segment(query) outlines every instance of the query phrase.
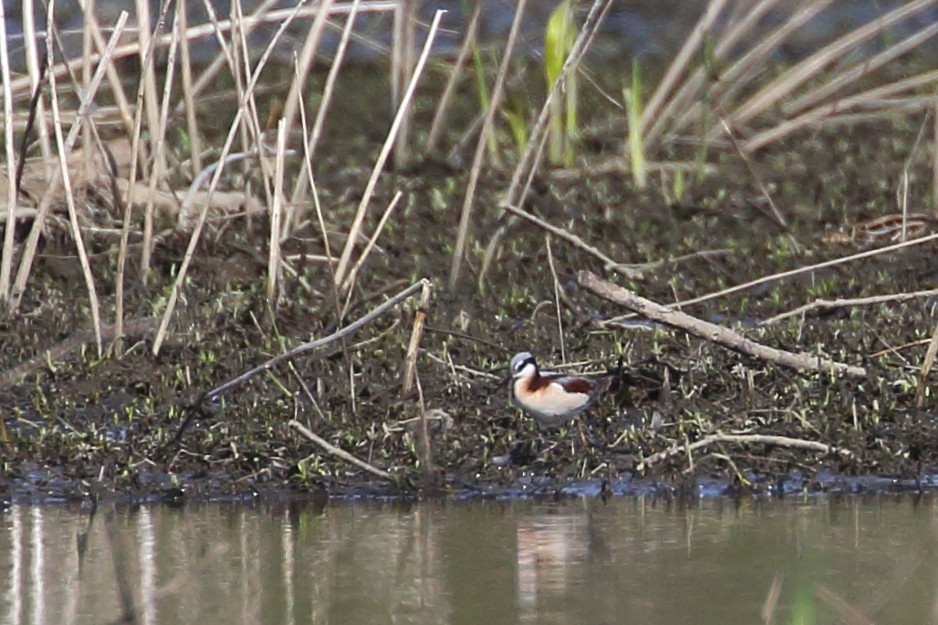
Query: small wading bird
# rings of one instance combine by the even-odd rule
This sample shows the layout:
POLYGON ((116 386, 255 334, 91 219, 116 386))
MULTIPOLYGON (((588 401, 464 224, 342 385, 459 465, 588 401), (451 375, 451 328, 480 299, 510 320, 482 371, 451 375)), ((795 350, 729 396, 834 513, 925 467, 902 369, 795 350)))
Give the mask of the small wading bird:
POLYGON ((554 372, 541 372, 533 355, 527 352, 515 354, 511 361, 510 370, 512 381, 512 398, 515 405, 534 418, 541 430, 562 426, 579 414, 588 411, 595 401, 609 386, 613 378, 609 374, 588 377, 554 372))

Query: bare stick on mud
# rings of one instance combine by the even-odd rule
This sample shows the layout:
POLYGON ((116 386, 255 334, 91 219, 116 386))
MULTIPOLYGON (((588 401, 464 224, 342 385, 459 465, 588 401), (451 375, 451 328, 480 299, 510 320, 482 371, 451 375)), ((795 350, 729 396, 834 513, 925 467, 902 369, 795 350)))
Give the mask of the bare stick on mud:
POLYGON ((268 370, 280 363, 312 350, 348 336, 352 334, 381 314, 430 284, 427 279, 423 279, 413 284, 356 321, 326 337, 304 343, 271 359, 212 390, 205 394, 203 401, 210 401, 225 392, 240 385, 260 373, 268 370))
POLYGON ((394 476, 390 473, 374 466, 331 444, 311 431, 296 420, 292 420, 287 423, 290 427, 296 430, 306 438, 322 448, 329 453, 374 475, 383 479, 391 481, 395 481, 394 476))
POLYGON ((578 282, 588 290, 599 296, 622 305, 651 320, 682 329, 694 335, 709 341, 717 343, 735 351, 798 370, 806 370, 841 373, 856 377, 864 377, 868 374, 865 368, 840 363, 806 353, 798 354, 766 346, 746 338, 727 328, 701 320, 679 311, 673 310, 650 300, 641 297, 629 290, 602 279, 590 272, 583 270, 578 273, 578 282))
POLYGON ((827 454, 835 453, 845 456, 853 456, 851 451, 819 442, 776 435, 744 434, 725 434, 720 431, 687 445, 682 441, 665 450, 653 454, 637 465, 636 470, 641 471, 648 469, 651 465, 655 464, 681 453, 688 453, 718 443, 728 443, 758 445, 766 445, 811 451, 827 454))

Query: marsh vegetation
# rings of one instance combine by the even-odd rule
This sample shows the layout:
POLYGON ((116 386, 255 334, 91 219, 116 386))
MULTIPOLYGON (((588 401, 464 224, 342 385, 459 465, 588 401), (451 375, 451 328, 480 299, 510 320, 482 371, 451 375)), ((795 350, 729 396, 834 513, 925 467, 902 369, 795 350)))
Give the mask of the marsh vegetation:
POLYGON ((531 46, 520 46, 528 3, 519 0, 510 30, 497 44, 478 38, 480 5, 468 3, 462 15, 432 11, 416 2, 324 1, 274 9, 263 3, 191 23, 182 3, 162 2, 162 12, 144 17, 148 2, 106 24, 86 13, 79 54, 67 57, 52 15, 45 34, 25 25, 22 41, 0 41, 4 109, 3 252, 0 262, 0 442, 3 496, 85 498, 113 492, 162 497, 217 496, 288 487, 339 493, 482 492, 524 484, 546 494, 573 480, 593 479, 614 493, 622 476, 645 475, 679 487, 715 475, 731 490, 830 485, 818 474, 890 476, 920 489, 928 486, 938 452, 931 368, 938 347, 936 225, 938 170, 934 56, 925 52, 937 31, 934 0, 903 3, 795 54, 783 52, 788 41, 840 3, 711 0, 667 64, 648 63, 641 56, 590 60, 613 2, 559 3, 531 46), (624 362, 617 389, 596 406, 587 425, 594 444, 584 444, 572 427, 541 436, 508 402, 504 367, 518 351, 531 351, 545 364, 598 372, 624 362), (635 295, 685 317, 639 318, 621 302, 635 295), (190 45, 214 40, 217 55, 196 63, 190 45), (350 40, 375 49, 370 59, 347 59, 350 40), (444 29, 459 43, 446 54, 434 52, 444 29))

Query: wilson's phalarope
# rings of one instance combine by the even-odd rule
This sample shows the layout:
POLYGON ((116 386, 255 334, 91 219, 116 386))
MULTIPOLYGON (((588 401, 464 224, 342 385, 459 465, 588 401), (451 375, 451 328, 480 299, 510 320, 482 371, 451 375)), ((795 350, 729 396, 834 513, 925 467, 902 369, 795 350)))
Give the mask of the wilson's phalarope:
POLYGON ((512 379, 512 396, 514 404, 533 417, 541 430, 561 426, 580 413, 588 411, 600 394, 609 387, 612 378, 608 375, 591 377, 552 372, 541 372, 533 355, 527 352, 515 354, 511 361, 510 368, 512 379))

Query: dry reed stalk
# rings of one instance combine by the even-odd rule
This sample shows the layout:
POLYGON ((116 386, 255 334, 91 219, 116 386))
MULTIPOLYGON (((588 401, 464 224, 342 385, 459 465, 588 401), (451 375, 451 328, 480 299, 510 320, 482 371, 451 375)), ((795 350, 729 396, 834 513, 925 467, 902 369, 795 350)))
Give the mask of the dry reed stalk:
MULTIPOLYGON (((477 282, 477 287, 480 292, 483 290, 485 278, 495 258, 502 239, 508 232, 511 221, 505 217, 501 224, 495 231, 489 241, 484 252, 477 282)), ((547 144, 548 133, 542 131, 532 162, 537 163, 541 162, 542 157, 547 144)), ((536 168, 532 168, 529 173, 525 184, 520 194, 521 199, 526 197, 533 182, 536 172, 536 168)))
POLYGON ((642 297, 627 289, 602 279, 589 271, 581 270, 577 276, 578 283, 589 291, 603 298, 624 306, 650 320, 681 329, 697 337, 720 345, 734 351, 797 370, 838 373, 854 377, 866 377, 868 371, 863 367, 840 363, 811 353, 795 353, 767 346, 747 338, 727 328, 694 317, 642 297))
MULTIPOLYGON (((249 152, 254 144, 261 151, 262 134, 259 129, 259 120, 251 128, 252 120, 257 118, 256 105, 252 93, 248 94, 245 85, 250 72, 250 62, 243 18, 241 0, 234 0, 230 5, 230 18, 233 23, 233 27, 230 31, 231 76, 235 86, 237 100, 240 106, 245 108, 245 113, 242 117, 239 132, 242 152, 249 152), (253 143, 249 137, 253 130, 254 137, 253 143)), ((262 168, 262 179, 266 188, 266 184, 269 178, 269 173, 266 169, 267 162, 262 155, 258 162, 262 168)), ((243 173, 248 173, 245 165, 243 173)))
MULTIPOLYGON (((116 67, 108 62, 107 76, 109 85, 122 125, 128 135, 132 133, 133 123, 133 114, 123 86, 123 83, 116 67)), ((98 51, 89 55, 89 60, 100 61, 107 46, 96 17, 93 12, 87 15, 84 26, 90 33, 98 51)), ((84 11, 84 4, 87 0, 78 0, 79 5, 84 11)), ((63 73, 68 72, 68 62, 63 67, 63 73)), ((110 58, 118 58, 115 53, 110 54, 110 58)))
POLYGON ((291 82, 289 91, 285 101, 283 117, 286 121, 285 129, 288 136, 291 132, 297 113, 298 104, 305 90, 306 81, 312 69, 320 43, 322 34, 334 0, 321 0, 318 11, 312 25, 309 29, 297 62, 295 64, 294 78, 291 82))
POLYGON ((559 281, 556 270, 551 245, 550 234, 545 234, 545 244, 548 260, 548 266, 552 277, 555 303, 555 308, 558 330, 558 334, 561 352, 561 362, 566 363, 565 340, 561 304, 561 294, 562 288, 559 281))
MULTIPOLYGON (((89 297, 89 302, 95 334, 98 356, 103 355, 100 309, 90 265, 83 241, 68 170, 67 155, 71 146, 67 146, 62 133, 62 125, 59 117, 58 96, 54 72, 49 71, 49 81, 53 128, 57 147, 61 181, 63 186, 72 233, 89 297)), ((47 17, 47 45, 49 50, 53 49, 54 12, 55 0, 50 0, 47 17)), ((81 125, 77 122, 73 128, 76 136, 81 125)), ((100 70, 92 80, 99 78, 100 70)), ((50 64, 54 57, 50 52, 50 64)))
MULTIPOLYGON (((402 196, 402 192, 398 191, 395 195, 383 214, 372 236, 368 241, 364 249, 355 264, 349 272, 345 285, 339 285, 337 291, 340 293, 346 290, 350 293, 360 271, 375 245, 386 223, 402 196)), ((348 299, 340 317, 340 318, 345 316, 350 299, 348 299)))
MULTIPOLYGON (((799 129, 822 120, 834 113, 838 113, 868 106, 882 106, 884 98, 912 89, 929 85, 938 82, 938 70, 933 70, 861 92, 855 95, 838 99, 809 110, 794 118, 784 120, 776 125, 752 136, 741 145, 746 152, 753 152, 770 143, 777 141, 799 129)), ((926 102, 934 99, 930 97, 926 102)))
POLYGON ((898 42, 872 57, 857 62, 849 69, 840 71, 829 81, 806 93, 792 101, 782 103, 781 109, 786 116, 795 114, 817 104, 826 98, 835 94, 850 84, 868 75, 907 53, 914 50, 938 34, 938 22, 935 22, 898 42))
POLYGON ((427 152, 431 154, 435 152, 443 130, 446 124, 449 105, 463 71, 464 66, 475 41, 484 0, 479 0, 473 10, 461 45, 456 60, 438 104, 432 120, 426 147, 427 152))
MULTIPOLYGON (((165 140, 176 61, 176 54, 179 41, 180 24, 177 11, 172 30, 173 37, 169 48, 162 100, 156 126, 150 126, 154 157, 150 172, 147 197, 144 213, 144 222, 141 258, 141 278, 143 285, 147 283, 153 248, 153 222, 154 200, 157 187, 162 181, 164 174, 165 161, 164 155, 165 140)), ((133 184, 133 180, 129 180, 129 184, 133 184)))
POLYGON ((428 280, 422 284, 421 294, 414 313, 414 321, 411 335, 405 357, 402 376, 403 380, 401 393, 403 398, 408 397, 413 390, 416 376, 416 362, 429 308, 432 286, 428 280))
POLYGON ((935 326, 922 363, 915 403, 917 409, 920 409, 924 403, 927 386, 926 382, 938 354, 938 323, 935 326))
POLYGON ((932 157, 932 212, 934 217, 938 218, 938 102, 933 106, 933 134, 932 157))
POLYGON ((448 286, 451 292, 458 281, 465 252, 475 194, 487 146, 494 127, 494 119, 500 108, 504 86, 526 5, 526 0, 518 0, 510 32, 491 97, 478 138, 463 203, 451 265, 448 286))
MULTIPOLYGON (((513 173, 505 203, 515 205, 523 205, 524 195, 519 193, 522 177, 530 171, 537 169, 540 159, 534 156, 542 153, 540 139, 546 128, 550 114, 551 102, 564 90, 568 75, 577 68, 582 57, 594 37, 603 18, 612 4, 612 0, 594 0, 574 44, 561 69, 559 76, 547 94, 536 122, 531 131, 526 148, 513 173)), ((479 282, 485 277, 483 273, 479 282)))
POLYGON ((324 439, 315 434, 299 422, 295 420, 291 420, 287 424, 297 431, 303 436, 323 449, 332 455, 360 468, 377 477, 390 481, 396 481, 394 475, 376 467, 333 445, 324 439))
POLYGON ((243 384, 257 375, 271 369, 280 363, 291 360, 300 355, 351 336, 356 332, 389 309, 395 306, 424 288, 424 284, 428 283, 428 279, 421 279, 393 296, 355 321, 343 327, 326 337, 309 341, 280 354, 211 390, 203 395, 201 402, 211 402, 224 393, 243 384))
MULTIPOLYGON (((295 7, 273 11, 258 16, 250 15, 238 21, 245 28, 271 23, 280 23, 295 13, 295 7)), ((396 5, 397 0, 372 0, 362 5, 361 12, 383 13, 392 11, 396 5)), ((138 40, 116 48, 110 57, 116 59, 139 54, 142 47, 138 40)), ((215 26, 210 24, 201 24, 189 28, 185 36, 192 40, 210 36, 214 33, 215 26)), ((81 67, 83 59, 76 59, 63 62, 55 66, 56 76, 64 75, 68 70, 81 67)), ((11 88, 15 94, 29 90, 30 78, 26 77, 12 79, 11 88)), ((171 37, 167 34, 153 37, 152 41, 159 47, 165 47, 169 45, 171 37)), ((237 27, 231 20, 221 20, 218 25, 224 32, 237 27)), ((301 10, 297 15, 304 17, 314 17, 318 8, 313 7, 301 10)), ((346 14, 351 4, 334 7, 333 13, 337 15, 346 14)), ((99 62, 101 54, 92 55, 93 62, 99 62)))
MULTIPOLYGON (((938 241, 938 234, 932 234, 926 236, 891 245, 846 256, 769 275, 741 284, 687 300, 670 303, 670 307, 676 309, 700 303, 749 289, 753 287, 821 269, 835 266, 927 243, 938 241)), ((607 323, 614 323, 631 316, 610 319, 607 323)))
MULTIPOLYGON (((82 32, 82 57, 83 63, 81 69, 81 91, 87 91, 92 75, 92 68, 91 55, 93 51, 93 40, 91 28, 83 25, 82 32)), ((85 180, 92 180, 94 163, 93 158, 94 148, 89 124, 84 124, 82 128, 82 139, 80 148, 83 153, 84 176, 85 180)), ((86 5, 82 8, 84 24, 88 24, 93 20, 95 0, 88 0, 86 5)))
POLYGON ((830 300, 818 299, 793 309, 766 319, 757 325, 766 326, 794 316, 802 316, 811 311, 819 309, 826 310, 841 308, 872 305, 890 302, 901 302, 913 299, 932 297, 938 296, 938 289, 931 289, 918 291, 887 294, 858 298, 849 298, 830 300))
POLYGON ((351 226, 348 237, 336 270, 336 283, 340 288, 347 283, 347 274, 352 252, 360 232, 367 208, 375 189, 378 179, 384 168, 408 105, 413 96, 436 35, 441 18, 445 11, 437 11, 432 22, 424 47, 415 69, 413 77, 402 99, 399 107, 378 157, 351 226))
MULTIPOLYGON (((4 133, 4 144, 6 161, 7 191, 6 223, 2 254, 0 261, 0 302, 7 304, 10 292, 16 219, 17 201, 16 151, 13 118, 13 96, 10 87, 10 68, 7 37, 5 9, 0 2, 0 78, 2 82, 4 133)), ((26 158, 24 153, 21 157, 26 158)))
MULTIPOLYGON (((703 106, 699 101, 694 101, 700 94, 705 82, 712 78, 705 74, 705 68, 698 67, 681 85, 673 96, 663 105, 660 113, 656 115, 644 135, 643 140, 646 146, 652 146, 659 138, 666 126, 673 125, 676 119, 683 118, 685 113, 703 106)), ((717 44, 714 50, 714 59, 719 62, 732 52, 735 45, 755 27, 761 17, 776 5, 779 0, 765 0, 758 3, 742 18, 737 22, 730 22, 724 35, 717 44)), ((720 81, 724 83, 724 77, 721 73, 720 81)), ((694 115, 699 114, 699 110, 694 110, 694 115)), ((672 133, 680 131, 675 128, 672 133)), ((680 124, 677 128, 684 128, 680 124)))
MULTIPOLYGON (((806 0, 798 7, 773 31, 763 38, 747 52, 726 69, 720 72, 720 79, 710 87, 711 100, 716 100, 716 105, 723 110, 729 107, 739 91, 750 86, 756 75, 762 72, 767 60, 788 38, 792 34, 828 6, 834 0, 806 0)), ((703 103, 698 102, 689 108, 672 127, 667 136, 672 137, 682 131, 692 122, 700 119, 703 103)), ((719 132, 713 130, 709 139, 718 136, 719 132)))
POLYGON ((711 0, 707 7, 674 59, 642 112, 640 130, 642 136, 650 129, 652 121, 656 119, 667 98, 671 93, 679 78, 684 74, 693 55, 697 54, 705 35, 710 31, 714 23, 726 4, 727 0, 711 0))
MULTIPOLYGON (((175 280, 155 338, 152 350, 153 355, 157 356, 165 338, 168 327, 182 288, 207 216, 212 197, 220 181, 224 168, 224 164, 241 123, 245 108, 245 102, 241 101, 239 105, 222 149, 218 166, 215 170, 209 188, 207 198, 200 211, 198 219, 193 230, 182 262, 175 280)), ((253 92, 262 71, 266 65, 275 46, 298 13, 303 3, 297 3, 292 12, 280 25, 258 62, 242 99, 249 97, 253 92)))
POLYGON ((744 445, 766 445, 794 449, 800 449, 827 454, 836 454, 847 457, 853 456, 852 452, 846 449, 836 447, 815 441, 800 439, 784 436, 740 433, 725 434, 719 431, 689 444, 685 441, 681 441, 669 448, 651 455, 640 462, 636 466, 636 471, 645 471, 653 465, 671 457, 684 453, 689 456, 691 452, 719 443, 730 443, 744 445))
MULTIPOLYGON (((17 310, 29 277, 39 238, 42 232, 46 218, 62 182, 61 175, 61 168, 56 168, 51 175, 46 192, 40 201, 38 212, 34 220, 25 244, 11 294, 11 310, 17 310)), ((128 17, 127 12, 121 12, 111 37, 99 63, 88 92, 83 95, 75 120, 64 143, 64 154, 70 153, 78 136, 81 125, 90 108, 107 68, 110 64, 111 55, 122 33, 128 17)), ((48 75, 53 73, 51 55, 50 56, 48 75)), ((48 30, 51 37, 52 29, 48 30)))
MULTIPOLYGON (((342 35, 326 80, 313 128, 310 134, 304 123, 304 129, 303 136, 309 138, 305 140, 305 153, 300 173, 291 198, 291 204, 297 206, 305 200, 312 177, 311 170, 319 140, 323 131, 325 120, 331 104, 335 86, 342 65, 358 11, 360 0, 353 0, 352 6, 343 29, 342 35)), ((298 93, 299 106, 302 112, 302 94, 298 93)), ((296 211, 296 219, 300 219, 301 211, 296 211)))
POLYGON ((282 118, 278 121, 277 134, 277 146, 274 176, 274 195, 271 209, 269 251, 268 268, 267 297, 272 302, 276 301, 281 273, 281 218, 283 210, 283 187, 285 171, 286 133, 286 120, 282 118))
MULTIPOLYGON (((23 28, 27 69, 29 76, 29 87, 33 95, 37 93, 38 87, 43 80, 42 76, 48 64, 40 63, 37 47, 37 36, 35 25, 33 0, 23 0, 21 16, 23 28)), ((45 173, 47 180, 51 174, 50 165, 53 154, 50 141, 48 125, 45 118, 45 108, 44 99, 39 97, 36 104, 36 116, 39 121, 37 134, 39 138, 40 150, 45 166, 45 173)))
POLYGON ((761 89, 728 116, 729 123, 734 126, 745 123, 774 105, 817 74, 822 69, 859 45, 880 34, 896 23, 936 3, 936 0, 912 0, 881 17, 842 36, 801 62, 761 89))
MULTIPOLYGON (((230 65, 230 59, 227 55, 227 45, 221 45, 220 51, 202 71, 192 88, 192 97, 196 99, 215 80, 222 68, 226 63, 230 65)), ((257 6, 250 16, 246 18, 242 26, 247 36, 251 35, 255 29, 264 23, 261 18, 279 0, 266 0, 257 6)), ((223 33, 225 29, 215 15, 213 6, 211 2, 203 2, 216 40, 224 40, 223 33)), ((177 106, 177 112, 181 111, 177 106)))
MULTIPOLYGON (((414 71, 414 53, 416 45, 416 11, 415 0, 399 0, 398 9, 394 13, 394 39, 392 47, 392 84, 396 85, 392 105, 392 110, 398 109, 403 103, 397 100, 401 85, 410 85, 414 71)), ((398 170, 409 163, 409 141, 413 114, 411 101, 404 107, 400 127, 396 137, 393 153, 393 166, 398 170)))
MULTIPOLYGON (((135 0, 138 39, 140 44, 138 55, 140 63, 141 73, 140 80, 145 83, 143 104, 147 122, 150 132, 155 132, 158 127, 159 109, 157 98, 156 73, 154 60, 155 54, 149 53, 150 49, 155 50, 159 36, 163 29, 166 13, 172 0, 161 0, 160 13, 154 31, 151 31, 150 0, 135 0)), ((146 285, 146 277, 149 267, 149 256, 148 249, 151 241, 145 239, 143 249, 144 256, 141 260, 141 271, 143 282, 146 285)), ((150 156, 153 167, 159 161, 159 171, 165 171, 164 155, 159 153, 151 152, 150 156)))
MULTIPOLYGON (((193 85, 191 53, 188 37, 182 36, 180 42, 180 55, 183 102, 185 112, 188 138, 190 149, 191 172, 195 173, 202 169, 201 151, 201 138, 197 120, 195 99, 193 85)), ((179 28, 183 34, 188 30, 188 2, 177 3, 176 9, 179 28)))
MULTIPOLYGON (((551 103, 565 87, 567 75, 578 67, 581 59, 599 28, 603 18, 612 4, 612 0, 594 0, 571 50, 565 61, 558 77, 548 92, 521 158, 515 167, 503 205, 522 205, 541 161, 547 138, 545 131, 550 115, 551 103), (527 175, 525 185, 521 184, 522 178, 527 175)), ((502 238, 507 232, 508 222, 506 221, 497 229, 487 244, 477 282, 480 291, 495 257, 502 238)))

